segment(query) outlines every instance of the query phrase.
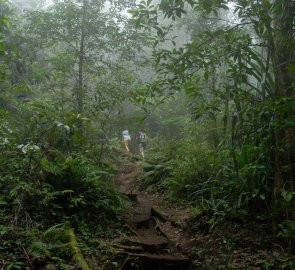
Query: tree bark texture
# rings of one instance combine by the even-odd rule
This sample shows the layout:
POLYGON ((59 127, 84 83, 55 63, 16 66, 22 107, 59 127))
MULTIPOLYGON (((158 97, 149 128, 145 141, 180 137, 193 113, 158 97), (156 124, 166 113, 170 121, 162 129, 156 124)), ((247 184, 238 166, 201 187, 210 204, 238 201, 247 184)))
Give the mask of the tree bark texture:
MULTIPOLYGON (((290 65, 294 65, 295 61, 294 44, 294 10, 295 6, 294 1, 286 0, 274 1, 274 7, 272 20, 273 34, 270 42, 275 80, 275 96, 277 103, 275 113, 275 132, 274 136, 275 142, 274 167, 274 176, 272 198, 272 207, 274 211, 279 210, 279 204, 282 199, 281 195, 283 190, 291 192, 295 191, 294 185, 295 169, 295 134, 294 125, 288 125, 288 121, 294 121, 295 112, 294 109, 294 104, 291 106, 294 101, 294 87, 292 75, 288 68, 290 65)), ((281 218, 294 218, 295 203, 293 198, 292 206, 282 213, 281 218)))

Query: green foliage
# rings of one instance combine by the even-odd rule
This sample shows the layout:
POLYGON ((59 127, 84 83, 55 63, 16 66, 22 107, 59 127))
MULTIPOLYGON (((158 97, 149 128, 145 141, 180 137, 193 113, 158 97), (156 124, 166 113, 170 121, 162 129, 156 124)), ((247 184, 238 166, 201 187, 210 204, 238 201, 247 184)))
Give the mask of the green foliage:
POLYGON ((140 181, 142 188, 146 188, 151 185, 156 186, 159 191, 164 192, 173 200, 183 200, 198 205, 210 212, 214 220, 212 227, 222 218, 229 214, 235 216, 244 216, 253 207, 258 211, 269 207, 268 186, 268 173, 270 169, 265 167, 265 153, 263 153, 263 146, 244 145, 238 152, 236 149, 234 153, 221 145, 218 149, 212 148, 207 144, 203 143, 198 143, 195 138, 190 137, 185 140, 179 141, 168 141, 165 147, 151 149, 154 154, 146 162, 141 164, 145 172, 144 177, 140 181))
MULTIPOLYGON (((87 269, 86 264, 80 252, 76 247, 73 231, 67 231, 61 226, 55 226, 53 231, 48 230, 42 237, 42 231, 55 224, 67 222, 83 237, 84 241, 90 241, 93 236, 107 233, 110 223, 117 222, 126 202, 113 183, 114 165, 105 159, 97 159, 93 147, 87 150, 87 136, 78 136, 74 114, 63 115, 54 110, 54 106, 35 102, 28 105, 34 107, 34 112, 27 111, 28 107, 24 109, 24 118, 28 117, 28 126, 19 125, 16 118, 9 122, 11 116, 5 111, 1 110, 0 148, 2 152, 0 170, 0 201, 1 207, 0 214, 2 222, 1 227, 1 246, 0 253, 10 269, 17 269, 18 265, 30 265, 30 258, 34 258, 41 264, 49 255, 62 270, 73 255, 77 263, 87 269), (18 259, 23 257, 24 250, 29 253, 28 260, 18 259), (83 151, 78 143, 85 142, 83 151), (70 237, 72 247, 66 247, 70 237)), ((110 151, 116 150, 110 144, 110 151)))
POLYGON ((199 189, 198 185, 203 183, 207 181, 209 177, 208 172, 212 172, 214 169, 216 164, 215 164, 212 156, 213 152, 210 151, 206 145, 198 144, 193 140, 191 142, 190 140, 180 145, 175 142, 175 149, 176 149, 174 157, 173 172, 169 179, 164 182, 168 189, 175 194, 172 196, 178 197, 181 193, 184 197, 192 194, 194 190, 199 189))
MULTIPOLYGON (((117 132, 127 124, 133 129, 145 125, 153 136, 144 162, 139 162, 145 171, 139 185, 144 189, 154 186, 173 200, 185 200, 194 205, 194 223, 205 213, 209 216, 203 221, 207 231, 211 230, 227 216, 243 217, 247 215, 280 216, 278 236, 287 241, 294 238, 294 196, 293 176, 294 150, 293 140, 294 126, 294 42, 289 37, 294 25, 292 9, 282 9, 288 1, 233 1, 231 7, 226 0, 183 0, 140 1, 137 7, 129 10, 133 17, 130 21, 122 10, 135 4, 128 1, 111 1, 111 6, 105 1, 55 1, 50 7, 30 12, 20 19, 12 13, 7 0, 0 2, 0 218, 0 255, 7 269, 38 268, 33 262, 46 264, 49 257, 57 265, 47 264, 48 268, 67 269, 77 267, 89 269, 76 240, 87 240, 106 231, 112 221, 117 221, 125 202, 113 183, 114 163, 119 155, 120 145, 117 132), (134 116, 123 118, 121 106, 126 98, 140 106, 144 113, 134 110, 134 116), (140 50, 151 56, 157 76, 151 79, 153 72, 148 65, 147 77, 136 70, 149 62, 141 59, 140 50), (188 33, 183 39, 170 36, 176 21, 188 33), (281 187, 275 186, 278 172, 283 179, 281 187), (152 52, 140 46, 154 44, 152 52), (133 26, 150 32, 137 31, 133 26)), ((294 258, 286 258, 281 268, 294 266, 294 258)), ((197 257, 204 255, 202 250, 195 250, 197 257)))
MULTIPOLYGON (((154 97, 163 101, 177 91, 184 90, 189 104, 189 112, 196 120, 196 126, 200 125, 208 130, 206 137, 196 133, 196 139, 190 143, 191 136, 184 136, 182 143, 177 144, 178 150, 171 155, 167 151, 149 173, 146 183, 152 183, 151 178, 155 174, 154 183, 161 179, 161 186, 175 198, 183 195, 193 200, 205 200, 211 209, 218 208, 237 213, 241 209, 257 214, 261 210, 270 218, 277 215, 281 221, 286 212, 294 216, 293 180, 294 144, 290 140, 294 131, 294 108, 292 108, 294 77, 292 73, 294 58, 294 41, 289 31, 294 25, 294 5, 287 1, 278 1, 274 3, 267 1, 234 1, 234 12, 241 20, 231 19, 232 14, 220 10, 229 10, 228 1, 176 1, 168 2, 164 0, 154 6, 144 1, 133 13, 134 19, 138 20, 138 27, 144 29, 155 28, 150 32, 158 34, 158 42, 163 41, 162 30, 167 22, 171 22, 170 27, 175 31, 172 25, 177 23, 177 17, 182 17, 185 4, 189 4, 194 11, 186 10, 192 17, 187 17, 182 26, 188 26, 190 33, 189 40, 182 45, 165 47, 165 43, 161 46, 156 46, 153 51, 154 65, 157 71, 157 78, 146 86, 148 98, 154 97), (163 179, 159 176, 166 164, 170 164, 163 179), (215 14, 216 18, 204 18, 204 14, 215 14), (167 18, 162 24, 158 18, 167 18)), ((148 99, 138 98, 143 104, 148 99)))
POLYGON ((55 164, 45 159, 41 160, 41 167, 47 174, 48 183, 52 186, 55 191, 62 193, 58 198, 53 198, 53 204, 56 200, 63 206, 61 210, 65 217, 69 215, 76 220, 82 219, 95 222, 96 219, 100 220, 100 224, 103 224, 104 219, 114 218, 117 212, 123 204, 123 202, 118 192, 112 182, 112 168, 97 169, 97 166, 83 156, 78 156, 76 157, 68 157, 59 164, 55 164), (95 220, 93 219, 92 214, 97 212, 95 220), (90 207, 91 211, 86 211, 90 207))
POLYGON ((48 258, 55 263, 55 267, 67 268, 67 263, 66 259, 72 256, 72 261, 80 268, 84 270, 90 269, 89 268, 82 254, 78 244, 76 236, 73 229, 67 224, 61 223, 63 224, 57 224, 51 227, 44 232, 42 236, 42 239, 34 240, 29 244, 28 250, 29 254, 40 261, 43 260, 45 261, 48 258))
POLYGON ((293 220, 284 220, 284 222, 278 225, 280 229, 280 231, 278 233, 278 237, 282 237, 290 240, 295 238, 295 221, 293 220))
POLYGON ((19 34, 26 46, 37 52, 31 54, 25 63, 30 72, 30 76, 41 89, 43 93, 49 96, 51 100, 61 101, 61 108, 71 107, 72 111, 81 113, 81 108, 77 109, 83 103, 83 117, 98 117, 102 115, 109 116, 112 109, 119 106, 126 97, 126 90, 132 85, 133 75, 130 71, 134 57, 135 48, 139 49, 141 35, 136 33, 133 28, 129 25, 128 20, 120 11, 131 4, 126 1, 117 2, 108 9, 104 9, 105 2, 91 1, 57 1, 46 9, 28 12, 24 25, 26 36, 19 34), (43 64, 48 62, 50 66, 43 64))

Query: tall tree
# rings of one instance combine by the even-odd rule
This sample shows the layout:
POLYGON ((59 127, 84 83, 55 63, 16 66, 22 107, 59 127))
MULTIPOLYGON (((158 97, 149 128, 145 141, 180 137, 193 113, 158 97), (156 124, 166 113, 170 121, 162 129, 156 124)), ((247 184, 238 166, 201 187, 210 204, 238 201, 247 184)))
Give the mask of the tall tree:
MULTIPOLYGON (((220 0, 216 1, 172 0, 174 1, 161 0, 157 6, 150 1, 142 1, 138 9, 132 11, 139 26, 147 29, 154 28, 161 41, 165 35, 165 28, 160 25, 159 18, 165 18, 174 21, 190 10, 202 11, 207 16, 218 16, 221 9, 233 11, 237 18, 226 24, 222 18, 218 26, 201 32, 181 48, 170 50, 159 50, 155 52, 155 58, 162 84, 158 84, 154 89, 158 92, 167 93, 166 89, 184 88, 190 96, 197 96, 206 81, 214 80, 217 72, 210 72, 210 66, 218 64, 219 75, 226 74, 223 84, 216 88, 216 84, 211 84, 211 89, 215 88, 213 101, 210 105, 207 99, 199 99, 198 108, 205 108, 207 113, 217 115, 222 108, 222 101, 226 99, 225 106, 225 126, 228 121, 229 104, 233 110, 232 121, 232 138, 238 148, 243 148, 244 144, 258 145, 263 137, 263 143, 261 147, 264 157, 256 162, 265 162, 261 165, 269 170, 267 178, 274 180, 268 182, 265 192, 272 190, 267 196, 271 202, 273 211, 281 216, 293 216, 295 203, 294 188, 294 120, 294 110, 291 105, 294 101, 294 75, 291 71, 294 67, 294 1, 282 0, 272 1, 268 0, 254 1, 235 0, 231 1, 220 0), (283 197, 288 201, 292 202, 286 213, 283 206, 283 197), (273 153, 273 159, 269 167, 270 157, 273 153), (221 67, 226 67, 224 73, 221 67)), ((256 184, 249 178, 249 187, 258 188, 256 184)), ((232 161, 237 162, 234 154, 232 161)), ((236 164, 236 172, 240 169, 236 164)), ((258 179, 260 184, 264 180, 258 179)))
MULTIPOLYGON (((26 37, 31 37, 34 44, 39 44, 38 53, 37 65, 41 65, 47 62, 47 66, 44 71, 49 83, 48 87, 61 91, 61 85, 65 89, 71 89, 75 97, 75 111, 79 114, 89 111, 93 113, 112 108, 115 102, 120 103, 125 98, 127 85, 132 82, 131 67, 132 60, 140 42, 137 34, 128 24, 128 19, 120 10, 128 6, 127 2, 113 3, 110 7, 107 1, 86 0, 80 1, 58 1, 47 10, 32 12, 29 17, 29 30, 26 37)), ((26 44, 33 44, 28 39, 26 44)))
MULTIPOLYGON (((263 0, 265 10, 269 11, 272 20, 265 25, 270 33, 269 41, 271 50, 273 67, 275 78, 275 96, 279 98, 279 102, 284 104, 285 108, 281 109, 281 104, 276 109, 275 116, 277 123, 277 127, 275 133, 275 155, 274 159, 275 171, 273 187, 273 206, 275 209, 284 190, 294 195, 295 190, 295 126, 292 120, 295 116, 295 112, 292 104, 294 104, 294 75, 289 68, 295 65, 295 42, 294 38, 295 14, 295 1, 282 0, 273 2, 269 9, 267 9, 270 3, 263 0), (286 124, 291 121, 291 124, 286 124)), ((288 218, 295 218, 295 196, 294 196, 292 206, 286 213, 288 218)))
MULTIPOLYGON (((83 0, 82 7, 82 11, 81 30, 80 40, 79 57, 79 75, 77 93, 77 97, 78 113, 81 114, 83 113, 83 69, 85 50, 84 52, 85 40, 85 30, 86 24, 85 26, 86 19, 87 3, 88 5, 87 0, 83 0)), ((82 122, 82 121, 80 121, 79 125, 81 128, 82 122)))

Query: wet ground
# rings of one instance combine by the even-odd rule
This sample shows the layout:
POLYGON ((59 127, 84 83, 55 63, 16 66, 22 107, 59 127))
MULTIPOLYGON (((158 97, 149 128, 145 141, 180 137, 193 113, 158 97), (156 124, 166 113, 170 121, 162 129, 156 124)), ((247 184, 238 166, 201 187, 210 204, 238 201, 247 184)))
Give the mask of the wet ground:
POLYGON ((157 195, 138 191, 135 183, 139 170, 135 163, 127 161, 121 165, 121 166, 116 178, 116 181, 122 193, 126 194, 132 202, 126 215, 126 227, 128 234, 114 240, 113 246, 117 248, 118 253, 125 255, 125 259, 120 269, 124 270, 131 269, 153 269, 158 270, 167 269, 172 269, 185 270, 190 269, 190 261, 187 255, 182 252, 179 243, 180 231, 176 222, 173 226, 173 219, 165 210, 164 214, 159 208, 161 204, 161 198, 157 195))

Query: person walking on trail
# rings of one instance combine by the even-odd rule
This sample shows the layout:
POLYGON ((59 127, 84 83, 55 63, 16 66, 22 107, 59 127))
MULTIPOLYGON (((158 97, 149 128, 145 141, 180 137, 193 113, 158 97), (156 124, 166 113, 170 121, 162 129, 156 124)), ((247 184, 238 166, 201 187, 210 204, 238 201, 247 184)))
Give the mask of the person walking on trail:
POLYGON ((144 159, 144 150, 145 150, 148 138, 146 134, 147 133, 142 132, 144 131, 139 130, 139 135, 138 133, 139 141, 139 151, 143 159, 144 159))
POLYGON ((129 133, 128 129, 127 129, 122 132, 124 145, 126 150, 128 151, 126 152, 130 152, 129 149, 129 142, 131 141, 131 137, 129 133))

